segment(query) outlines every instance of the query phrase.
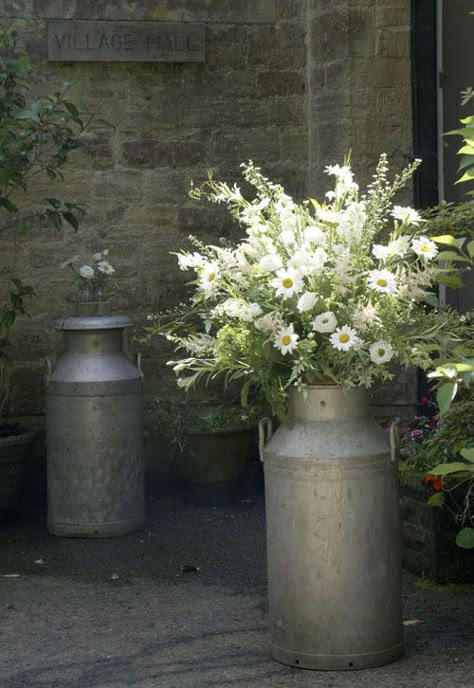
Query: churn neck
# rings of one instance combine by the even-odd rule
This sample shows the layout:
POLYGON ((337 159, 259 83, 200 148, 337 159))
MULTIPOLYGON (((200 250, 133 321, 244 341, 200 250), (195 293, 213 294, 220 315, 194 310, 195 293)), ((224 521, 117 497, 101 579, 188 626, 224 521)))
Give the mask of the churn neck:
POLYGON ((360 387, 345 389, 337 385, 309 385, 300 389, 294 388, 290 391, 288 411, 290 421, 299 420, 319 421, 324 420, 347 420, 366 416, 368 412, 368 395, 366 390, 360 387))
POLYGON ((62 330, 64 335, 65 352, 73 354, 95 354, 118 353, 122 351, 123 330, 132 325, 128 317, 121 315, 116 316, 90 316, 70 317, 57 320, 55 324, 56 329, 62 330))

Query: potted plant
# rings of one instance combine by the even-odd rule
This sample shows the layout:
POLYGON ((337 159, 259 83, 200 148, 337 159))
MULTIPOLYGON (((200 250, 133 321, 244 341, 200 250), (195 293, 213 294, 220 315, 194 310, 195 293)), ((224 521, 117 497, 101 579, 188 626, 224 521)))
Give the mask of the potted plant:
POLYGON ((402 532, 403 536, 403 562, 405 567, 412 572, 440 583, 465 582, 474 582, 474 551, 457 544, 459 533, 469 529, 474 525, 474 476, 469 470, 469 463, 460 452, 468 451, 467 447, 474 445, 474 403, 473 398, 455 402, 440 421, 434 398, 434 388, 430 388, 429 395, 422 398, 423 411, 401 429, 401 459, 400 463, 402 532))
POLYGON ((225 504, 242 499, 252 478, 252 460, 256 455, 256 440, 257 424, 263 414, 255 404, 243 410, 238 404, 215 401, 193 401, 181 400, 156 400, 156 415, 160 429, 177 454, 181 474, 184 478, 187 498, 191 501, 203 504, 225 504))
POLYGON ((462 338, 463 323, 456 312, 437 309, 436 284, 458 280, 456 267, 439 265, 437 244, 423 233, 423 221, 415 209, 394 205, 394 196, 410 178, 419 160, 389 182, 386 155, 382 155, 367 193, 361 196, 349 164, 327 166, 326 171, 335 183, 322 202, 312 198, 298 206, 279 185, 269 181, 253 163, 243 165, 244 180, 254 191, 246 198, 238 187, 210 178, 202 187, 193 189, 193 197, 225 205, 242 229, 242 241, 236 245, 206 246, 195 240, 196 251, 178 254, 179 268, 194 271, 194 294, 181 310, 159 317, 150 331, 163 334, 188 355, 171 363, 183 388, 219 376, 241 380, 243 405, 250 388, 265 399, 283 422, 272 438, 269 424, 261 425, 265 478, 269 603, 273 658, 306 669, 362 669, 395 661, 403 651, 400 568, 401 562, 396 426, 392 426, 389 445, 382 430, 370 415, 366 390, 376 381, 393 378, 393 365, 430 367, 432 352, 448 350, 462 338))
POLYGON ((0 520, 6 520, 11 518, 16 514, 22 492, 26 461, 29 457, 36 438, 36 433, 25 429, 19 424, 10 420, 9 414, 11 394, 11 389, 9 368, 7 364, 7 355, 10 330, 16 319, 18 314, 25 314, 24 303, 24 298, 33 296, 34 292, 32 288, 23 284, 20 280, 14 278, 9 303, 5 304, 0 320, 0 520))
MULTIPOLYGON (((70 84, 66 84, 46 95, 29 99, 27 95, 33 81, 29 59, 21 47, 21 31, 26 23, 19 18, 0 27, 0 229, 24 232, 31 228, 47 224, 59 229, 66 223, 76 230, 85 211, 82 205, 48 196, 38 208, 30 204, 28 193, 31 182, 38 176, 56 184, 63 179, 62 168, 69 158, 71 152, 81 147, 81 138, 94 122, 98 126, 111 127, 109 123, 79 110, 69 99, 70 84)), ((5 420, 1 430, 0 445, 4 454, 1 460, 2 475, 0 480, 2 501, 0 507, 0 514, 10 513, 18 501, 24 462, 23 457, 29 453, 35 435, 5 420)), ((14 285, 9 291, 0 321, 0 361, 1 405, 4 412, 8 409, 10 394, 9 372, 6 366, 8 338, 9 332, 18 314, 25 314, 23 298, 34 295, 33 288, 24 284, 17 276, 7 282, 14 285)))

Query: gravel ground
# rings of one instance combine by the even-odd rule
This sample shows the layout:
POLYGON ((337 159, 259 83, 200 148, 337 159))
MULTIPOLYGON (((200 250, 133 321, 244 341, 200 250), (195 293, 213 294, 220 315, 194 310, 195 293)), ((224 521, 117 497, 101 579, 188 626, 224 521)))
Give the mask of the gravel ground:
POLYGON ((313 672, 288 668, 273 661, 269 656, 266 605, 264 505, 259 497, 230 507, 199 507, 185 504, 178 498, 161 497, 148 499, 148 525, 145 532, 126 537, 96 540, 58 538, 46 534, 44 507, 36 506, 18 522, 0 527, 0 688, 201 688, 205 687, 274 688, 395 688, 474 688, 474 587, 434 587, 407 574, 404 581, 404 601, 406 653, 402 660, 380 669, 349 673, 313 672))

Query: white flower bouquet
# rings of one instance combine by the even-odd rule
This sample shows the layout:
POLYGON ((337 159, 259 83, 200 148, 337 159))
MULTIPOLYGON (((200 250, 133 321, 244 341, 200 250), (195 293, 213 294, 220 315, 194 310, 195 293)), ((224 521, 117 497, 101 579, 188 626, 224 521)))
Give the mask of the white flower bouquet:
POLYGON ((91 262, 78 267, 81 261, 80 256, 74 256, 68 259, 61 264, 61 269, 70 268, 78 292, 68 299, 76 304, 83 303, 98 303, 108 299, 113 280, 113 276, 116 271, 108 259, 109 252, 108 248, 93 254, 91 262))
POLYGON ((329 166, 325 172, 335 180, 335 188, 327 193, 324 203, 311 199, 297 206, 280 185, 269 182, 251 162, 242 165, 244 180, 254 188, 253 199, 247 200, 238 187, 214 180, 211 175, 204 185, 191 191, 193 197, 225 205, 245 233, 238 245, 205 245, 190 236, 196 250, 177 254, 180 270, 194 271, 193 294, 188 304, 150 319, 149 334, 163 334, 188 357, 171 362, 181 387, 190 388, 202 379, 207 380, 223 375, 226 381, 242 378, 244 400, 251 386, 261 393, 279 415, 283 416, 289 386, 320 383, 370 387, 375 380, 390 380, 395 365, 429 367, 433 353, 439 354, 461 342, 460 317, 448 309, 438 310, 436 283, 458 284, 459 277, 451 262, 441 263, 437 243, 423 234, 423 220, 414 209, 393 205, 394 195, 406 184, 420 161, 415 161, 390 183, 387 179, 387 159, 382 155, 366 195, 360 195, 349 164, 329 166))

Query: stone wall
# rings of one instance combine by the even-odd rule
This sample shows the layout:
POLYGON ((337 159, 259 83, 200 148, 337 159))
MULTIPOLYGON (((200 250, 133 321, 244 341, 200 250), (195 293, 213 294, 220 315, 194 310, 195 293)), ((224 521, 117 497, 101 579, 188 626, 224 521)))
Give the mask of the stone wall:
MULTIPOLYGON (((85 148, 65 169, 66 180, 57 191, 59 198, 81 200, 91 208, 76 235, 70 231, 37 230, 20 237, 7 230, 1 233, 2 289, 12 270, 33 285, 39 294, 31 306, 32 319, 20 322, 14 332, 14 411, 41 425, 44 411, 43 356, 61 346, 50 322, 68 309, 69 276, 59 269, 60 263, 75 253, 85 257, 107 246, 120 279, 114 309, 129 314, 136 324, 143 324, 147 314, 179 301, 185 293, 184 277, 169 252, 185 246, 190 232, 205 241, 238 234, 223 212, 188 199, 189 183, 203 181, 209 168, 230 181, 237 177, 240 162, 252 158, 268 176, 282 182, 299 201, 309 193, 326 190, 321 173, 326 164, 339 161, 351 146, 355 165, 366 179, 380 151, 386 151, 399 166, 411 152, 409 1, 337 0, 333 2, 297 0, 116 0, 24 0, 20 12, 28 21, 27 49, 33 61, 38 94, 65 80, 73 81, 72 100, 116 124, 114 132, 87 135, 85 148), (207 55, 204 63, 48 63, 46 51, 46 20, 52 18, 103 20, 191 21, 206 22, 207 55)), ((148 405, 162 387, 170 384, 163 365, 167 351, 139 345, 144 352, 145 390, 148 405)), ((33 201, 52 194, 50 184, 37 184, 29 197, 33 201)), ((406 406, 414 400, 410 385, 402 384, 398 401, 406 406)))

